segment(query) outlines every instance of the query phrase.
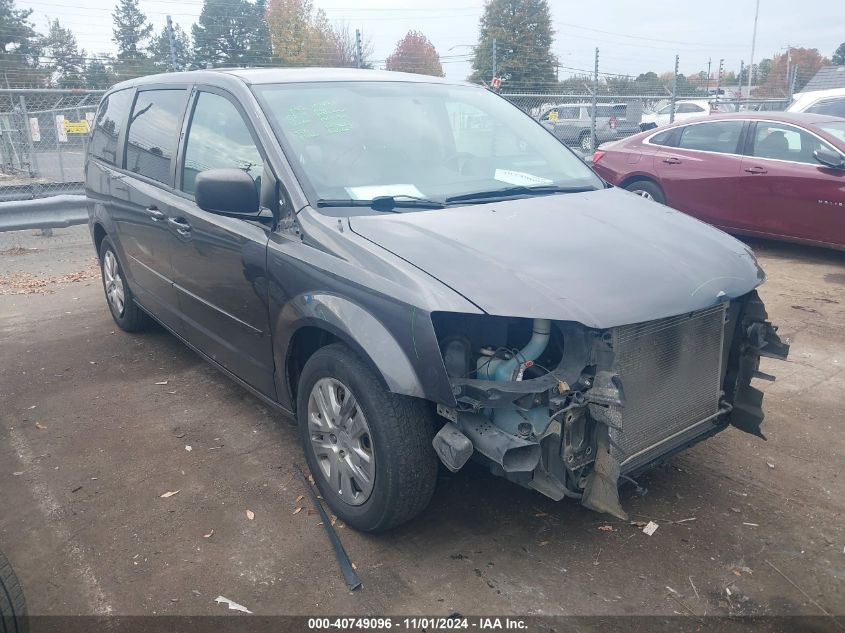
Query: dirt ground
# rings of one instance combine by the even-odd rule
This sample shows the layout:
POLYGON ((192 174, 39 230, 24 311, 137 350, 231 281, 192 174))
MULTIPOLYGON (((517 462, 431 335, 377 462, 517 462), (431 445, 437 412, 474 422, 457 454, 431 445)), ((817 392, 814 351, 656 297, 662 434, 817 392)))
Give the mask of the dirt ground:
POLYGON ((414 522, 385 535, 364 535, 342 527, 339 533, 364 583, 360 592, 347 592, 318 517, 310 513, 292 466, 303 462, 294 427, 228 380, 161 329, 134 336, 118 331, 108 312, 83 227, 56 232, 59 240, 30 236, 0 255, 0 544, 21 577, 32 614, 225 614, 214 598, 222 594, 259 614, 621 614, 845 614, 845 483, 842 472, 845 461, 845 253, 759 242, 753 244, 769 277, 761 292, 772 319, 792 345, 789 362, 766 361, 763 369, 778 376, 776 383, 764 383, 767 443, 732 429, 688 451, 640 481, 646 493, 623 487, 623 505, 636 521, 656 521, 660 528, 650 537, 638 527, 589 512, 570 500, 558 503, 477 470, 442 478, 430 508, 414 522))

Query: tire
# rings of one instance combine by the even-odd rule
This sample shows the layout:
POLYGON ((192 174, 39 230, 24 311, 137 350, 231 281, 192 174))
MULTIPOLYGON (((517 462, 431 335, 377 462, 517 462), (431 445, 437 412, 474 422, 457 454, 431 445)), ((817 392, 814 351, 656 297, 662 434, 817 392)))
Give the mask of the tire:
POLYGON ((585 153, 590 155, 593 151, 593 145, 592 136, 589 132, 585 132, 580 135, 579 140, 579 148, 585 153))
POLYGON ((361 531, 373 532, 387 530, 408 521, 420 513, 429 503, 437 482, 438 462, 432 446, 433 432, 432 414, 425 401, 388 392, 371 369, 344 344, 331 344, 316 351, 304 365, 297 391, 297 420, 308 466, 323 498, 334 513, 347 524, 361 531), (320 408, 320 395, 326 398, 324 408, 320 408), (345 410, 349 393, 354 398, 345 410))
POLYGON ((22 588, 7 558, 0 551, 0 633, 25 633, 28 629, 26 617, 26 606, 22 588))
POLYGON ((665 205, 666 200, 664 192, 658 184, 649 180, 637 180, 625 186, 625 189, 640 196, 665 205))
POLYGON ((115 322, 121 329, 127 332, 136 332, 146 329, 151 323, 150 317, 138 307, 134 301, 134 297, 129 287, 113 245, 108 238, 104 238, 100 246, 100 259, 101 273, 107 304, 115 322), (121 299, 117 300, 118 294, 121 299))

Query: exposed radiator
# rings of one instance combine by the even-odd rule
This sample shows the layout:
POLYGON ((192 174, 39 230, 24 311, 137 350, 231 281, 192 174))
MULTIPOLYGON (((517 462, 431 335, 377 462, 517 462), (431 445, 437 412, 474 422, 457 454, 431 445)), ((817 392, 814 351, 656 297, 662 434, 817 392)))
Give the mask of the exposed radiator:
POLYGON ((660 444, 674 442, 686 435, 694 436, 701 432, 698 423, 711 418, 718 412, 721 389, 721 360, 727 303, 685 315, 614 328, 612 334, 618 373, 623 385, 625 404, 622 410, 622 429, 611 429, 612 449, 624 471, 662 453, 660 444))

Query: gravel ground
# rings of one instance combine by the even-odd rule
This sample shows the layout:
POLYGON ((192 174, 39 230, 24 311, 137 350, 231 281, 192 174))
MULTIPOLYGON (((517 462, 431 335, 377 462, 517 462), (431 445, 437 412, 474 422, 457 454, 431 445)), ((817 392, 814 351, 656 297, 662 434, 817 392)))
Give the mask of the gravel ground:
POLYGON ((45 238, 31 234, 0 256, 0 543, 24 584, 32 614, 224 614, 214 598, 221 594, 260 614, 485 614, 670 615, 674 614, 793 615, 845 614, 845 483, 843 479, 845 374, 845 253, 759 242, 753 244, 770 278, 761 291, 772 319, 792 345, 789 362, 765 361, 763 370, 778 375, 776 383, 764 383, 767 443, 730 428, 641 479, 646 495, 625 486, 622 503, 636 521, 654 520, 661 526, 651 538, 635 526, 592 513, 570 501, 556 502, 473 469, 441 480, 431 507, 413 523, 384 535, 363 535, 341 526, 338 531, 365 585, 359 592, 347 592, 317 516, 308 511, 292 465, 303 462, 294 427, 215 371, 162 329, 131 336, 116 329, 107 310, 83 226, 45 238))

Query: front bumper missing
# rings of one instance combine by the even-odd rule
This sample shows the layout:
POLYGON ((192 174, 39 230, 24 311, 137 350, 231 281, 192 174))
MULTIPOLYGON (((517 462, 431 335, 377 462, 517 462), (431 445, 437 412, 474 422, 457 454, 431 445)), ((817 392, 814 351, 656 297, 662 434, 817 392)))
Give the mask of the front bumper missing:
POLYGON ((580 498, 585 506, 623 519, 627 517, 619 502, 618 487, 621 475, 636 475, 730 425, 761 437, 762 392, 750 385, 752 378, 771 378, 759 372, 759 357, 786 358, 790 347, 779 339, 755 291, 727 305, 683 317, 664 320, 677 332, 665 341, 648 337, 662 330, 660 321, 613 332, 586 332, 579 353, 585 360, 573 374, 572 357, 562 360, 556 371, 540 378, 521 381, 451 380, 458 404, 456 410, 438 405, 438 413, 452 420, 437 434, 434 445, 443 462, 454 472, 472 455, 489 465, 494 473, 558 500, 566 496, 580 498), (666 414, 659 404, 672 402, 672 394, 682 393, 683 384, 671 381, 681 371, 698 387, 706 406, 686 407, 664 427, 653 414, 666 414), (622 433, 648 433, 660 427, 652 441, 633 441, 622 433), (690 365, 705 360, 712 372, 698 375, 690 365), (630 371, 651 368, 648 380, 630 371), (643 398, 661 397, 656 409, 643 398), (718 333, 718 345, 701 344, 718 333), (515 438, 517 428, 531 428, 531 432, 515 438), (644 337, 634 349, 631 342, 637 336, 644 337), (507 459, 510 449, 521 459, 507 459), (658 347, 659 355, 649 355, 658 347), (683 418, 694 422, 683 425, 683 418))

